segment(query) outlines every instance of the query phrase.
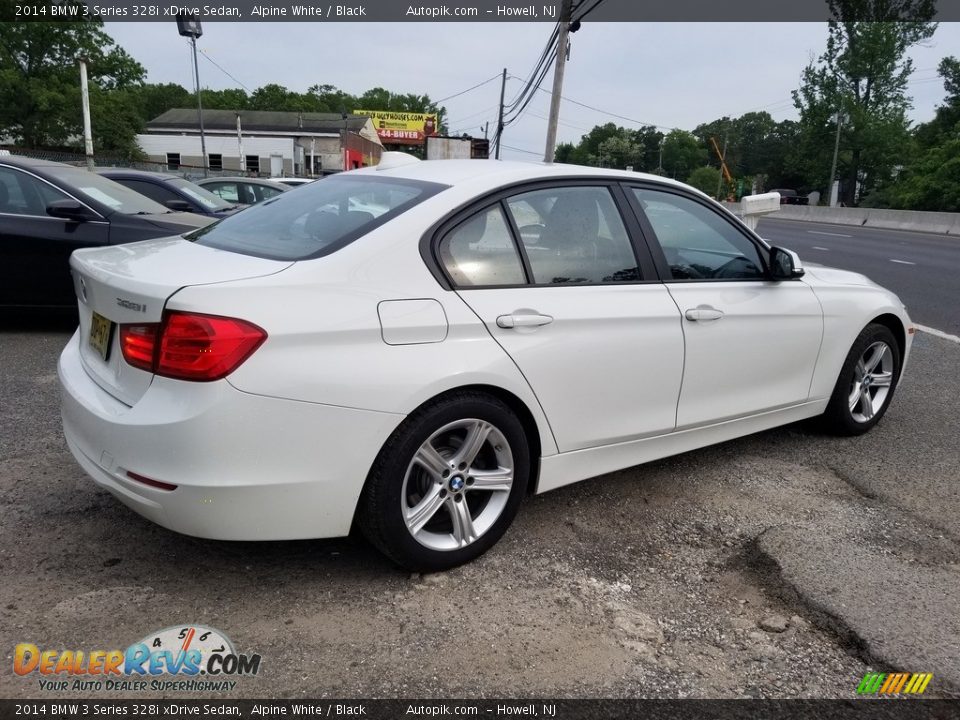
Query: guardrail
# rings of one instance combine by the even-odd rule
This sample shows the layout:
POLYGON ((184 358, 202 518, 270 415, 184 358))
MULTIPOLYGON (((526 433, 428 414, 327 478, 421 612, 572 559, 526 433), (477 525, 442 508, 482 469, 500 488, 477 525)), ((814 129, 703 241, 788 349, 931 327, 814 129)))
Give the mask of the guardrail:
MULTIPOLYGON (((884 209, 783 205, 779 211, 770 216, 776 219, 792 220, 920 232, 960 236, 960 213, 893 210, 884 209)), ((740 215, 740 203, 726 202, 725 206, 736 214, 740 215)))

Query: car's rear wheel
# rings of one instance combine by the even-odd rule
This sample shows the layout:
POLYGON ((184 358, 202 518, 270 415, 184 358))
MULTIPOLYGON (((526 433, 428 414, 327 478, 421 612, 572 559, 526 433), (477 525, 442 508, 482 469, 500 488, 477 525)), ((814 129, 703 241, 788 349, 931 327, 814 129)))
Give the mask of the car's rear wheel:
POLYGON ((416 411, 398 428, 384 446, 371 471, 360 502, 358 522, 366 537, 383 553, 402 566, 415 571, 434 571, 450 568, 478 557, 498 541, 514 518, 526 488, 530 468, 529 447, 522 424, 506 404, 492 396, 476 392, 460 392, 443 397, 416 411))
POLYGON ((878 423, 885 413, 892 399, 900 376, 901 360, 898 344, 889 328, 878 324, 871 324, 861 332, 848 354, 823 417, 826 428, 834 433, 844 435, 856 435, 864 433, 878 423))

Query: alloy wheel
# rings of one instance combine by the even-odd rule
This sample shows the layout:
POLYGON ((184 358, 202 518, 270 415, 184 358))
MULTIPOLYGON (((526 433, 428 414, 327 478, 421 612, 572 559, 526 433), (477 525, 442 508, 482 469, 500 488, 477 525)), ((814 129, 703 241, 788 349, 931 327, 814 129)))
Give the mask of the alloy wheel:
POLYGON ((848 398, 848 403, 852 418, 859 423, 869 422, 882 408, 889 394, 893 379, 894 359, 890 346, 885 342, 880 341, 872 344, 864 351, 854 368, 854 373, 848 398))
POLYGON ((490 529, 503 512, 510 497, 514 479, 514 462, 512 450, 503 432, 489 422, 474 417, 449 423, 433 433, 418 449, 406 470, 401 495, 403 519, 410 534, 420 544, 433 550, 444 551, 459 550, 473 543, 490 529))

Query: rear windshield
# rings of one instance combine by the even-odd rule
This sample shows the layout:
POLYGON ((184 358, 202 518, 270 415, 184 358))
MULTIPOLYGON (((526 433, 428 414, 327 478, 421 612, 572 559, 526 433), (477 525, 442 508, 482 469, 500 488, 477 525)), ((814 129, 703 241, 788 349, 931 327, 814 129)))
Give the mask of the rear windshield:
POLYGON ((168 208, 110 179, 83 168, 68 166, 44 166, 43 171, 62 181, 91 199, 98 202, 119 213, 128 215, 147 214, 165 214, 171 212, 168 208))
POLYGON ((189 196, 209 210, 214 211, 227 210, 235 206, 226 202, 221 198, 202 187, 182 178, 172 178, 166 181, 189 196))
POLYGON ((345 173, 320 180, 246 209, 217 223, 186 236, 199 244, 259 257, 281 260, 305 260, 332 253, 444 189, 445 185, 409 180, 377 177, 364 174, 352 175, 345 173))

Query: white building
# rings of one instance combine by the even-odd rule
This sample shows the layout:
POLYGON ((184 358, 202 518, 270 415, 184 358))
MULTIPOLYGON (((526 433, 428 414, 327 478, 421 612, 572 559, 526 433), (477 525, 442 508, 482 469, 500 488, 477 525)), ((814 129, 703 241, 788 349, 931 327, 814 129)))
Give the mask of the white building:
MULTIPOLYGON (((204 110, 203 117, 208 165, 212 172, 237 173, 271 177, 284 176, 315 176, 378 163, 383 149, 371 120, 367 117, 348 115, 345 119, 339 114, 252 111, 204 110)), ((147 123, 147 132, 138 136, 139 144, 152 163, 164 165, 170 170, 202 170, 203 165, 197 109, 172 109, 147 123)))

